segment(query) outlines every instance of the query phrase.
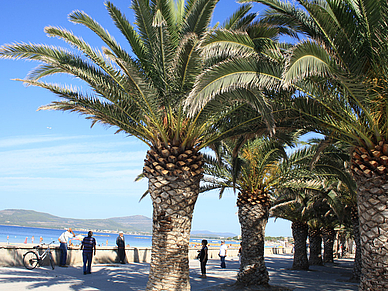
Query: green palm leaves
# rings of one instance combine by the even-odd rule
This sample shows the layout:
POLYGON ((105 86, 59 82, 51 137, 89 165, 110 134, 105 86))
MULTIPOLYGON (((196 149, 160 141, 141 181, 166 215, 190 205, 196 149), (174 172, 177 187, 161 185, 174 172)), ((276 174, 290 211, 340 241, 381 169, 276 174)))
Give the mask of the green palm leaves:
POLYGON ((265 193, 273 192, 282 177, 279 165, 281 161, 287 158, 287 156, 282 145, 276 141, 266 138, 259 138, 255 140, 247 142, 241 149, 237 155, 234 143, 222 143, 216 149, 218 158, 216 159, 211 156, 205 156, 206 161, 205 172, 208 175, 204 178, 206 183, 202 186, 202 191, 214 189, 219 189, 221 197, 225 189, 230 188, 236 189, 240 192, 242 191, 252 193, 259 191, 265 193))
MULTIPOLYGON (((271 8, 266 11, 263 20, 275 25, 286 27, 301 35, 305 36, 309 39, 299 43, 293 50, 284 75, 285 84, 292 84, 302 91, 306 93, 301 99, 296 101, 295 106, 324 131, 328 129, 336 137, 352 145, 363 146, 370 149, 379 142, 388 138, 387 115, 386 81, 387 55, 387 16, 388 6, 386 1, 359 0, 355 1, 299 1, 302 8, 297 8, 277 0, 256 1, 267 5, 271 8)), ((239 2, 252 2, 243 0, 239 2)))
POLYGON ((22 43, 3 46, 0 51, 0 57, 5 58, 37 60, 43 64, 32 71, 23 82, 47 89, 64 99, 39 108, 76 112, 87 115, 94 123, 98 122, 117 127, 123 131, 140 139, 149 145, 179 146, 190 148, 204 141, 204 134, 208 133, 210 123, 196 117, 190 118, 184 113, 182 103, 192 88, 197 77, 202 71, 202 60, 198 50, 198 44, 208 27, 213 10, 217 1, 206 1, 202 0, 190 1, 184 6, 184 1, 156 1, 134 0, 131 5, 135 13, 137 27, 132 26, 121 12, 110 2, 106 2, 106 8, 113 21, 130 45, 133 53, 126 52, 107 31, 87 14, 80 11, 74 11, 68 16, 71 22, 86 26, 100 38, 104 45, 101 51, 93 48, 85 41, 64 28, 48 27, 45 30, 48 36, 61 39, 68 43, 74 50, 69 50, 42 45, 28 44, 22 43), (41 79, 59 73, 69 74, 86 82, 90 89, 86 92, 74 87, 51 84, 41 81, 41 79))
POLYGON ((275 43, 279 31, 275 30, 263 23, 259 22, 244 27, 244 29, 230 30, 221 29, 209 32, 202 41, 201 55, 209 66, 198 78, 186 102, 186 107, 190 109, 191 114, 201 111, 206 105, 212 102, 219 102, 225 104, 237 102, 246 102, 257 111, 265 122, 269 131, 274 132, 274 118, 272 114, 271 98, 264 92, 278 89, 283 66, 283 58, 278 47, 275 43))

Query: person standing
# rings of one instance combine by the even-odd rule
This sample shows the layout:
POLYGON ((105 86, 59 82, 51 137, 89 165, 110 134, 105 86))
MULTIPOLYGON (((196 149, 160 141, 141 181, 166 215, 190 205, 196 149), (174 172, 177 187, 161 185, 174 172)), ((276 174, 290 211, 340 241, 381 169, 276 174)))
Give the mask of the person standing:
POLYGON ((226 268, 225 259, 227 255, 227 246, 225 245, 225 241, 221 241, 221 245, 220 247, 219 254, 221 261, 221 268, 226 268))
POLYGON ((124 235, 122 231, 121 232, 120 230, 119 235, 116 240, 116 244, 118 248, 118 252, 119 260, 121 264, 125 264, 125 240, 124 235))
POLYGON ((241 265, 241 261, 242 247, 242 242, 240 242, 240 245, 238 253, 239 258, 239 262, 241 265))
POLYGON ((202 248, 200 252, 200 258, 201 274, 200 278, 207 278, 206 273, 206 266, 208 259, 208 249, 207 244, 208 244, 207 240, 202 240, 202 248))
POLYGON ((83 250, 83 269, 84 275, 89 274, 91 274, 91 267, 93 255, 93 252, 95 256, 96 254, 96 242, 95 238, 91 237, 93 236, 93 232, 89 230, 88 235, 88 236, 83 239, 81 246, 81 250, 83 250))
POLYGON ((69 238, 70 239, 73 237, 75 237, 75 235, 71 228, 69 228, 64 232, 62 233, 58 239, 58 240, 60 243, 60 252, 61 250, 60 257, 60 262, 59 267, 67 267, 66 263, 67 259, 67 254, 69 238))

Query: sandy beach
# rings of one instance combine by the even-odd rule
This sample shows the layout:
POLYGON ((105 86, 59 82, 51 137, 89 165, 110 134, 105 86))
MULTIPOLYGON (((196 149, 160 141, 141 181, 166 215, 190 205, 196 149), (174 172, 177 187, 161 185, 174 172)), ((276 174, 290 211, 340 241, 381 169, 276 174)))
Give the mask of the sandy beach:
MULTIPOLYGON (((0 290, 9 291, 31 290, 36 291, 50 290, 61 291, 93 291, 98 290, 105 291, 144 290, 148 279, 149 263, 132 263, 124 265, 116 264, 102 265, 93 265, 91 275, 83 275, 82 267, 55 268, 55 270, 44 267, 29 271, 22 267, 0 267, 0 290)), ((351 275, 353 259, 345 259, 335 260, 334 264, 323 266, 312 266, 310 271, 297 271, 291 270, 293 255, 271 255, 266 258, 266 265, 270 274, 270 285, 279 286, 293 290, 320 291, 324 290, 341 291, 357 290, 359 286, 355 283, 347 282, 351 275)), ((207 269, 208 279, 199 278, 200 273, 199 262, 195 260, 190 261, 190 279, 192 290, 203 290, 207 291, 214 290, 220 291, 225 290, 260 290, 251 288, 238 289, 232 286, 236 279, 239 263, 237 257, 229 257, 227 261, 227 268, 222 270, 219 266, 219 260, 215 259, 209 260, 207 269)))

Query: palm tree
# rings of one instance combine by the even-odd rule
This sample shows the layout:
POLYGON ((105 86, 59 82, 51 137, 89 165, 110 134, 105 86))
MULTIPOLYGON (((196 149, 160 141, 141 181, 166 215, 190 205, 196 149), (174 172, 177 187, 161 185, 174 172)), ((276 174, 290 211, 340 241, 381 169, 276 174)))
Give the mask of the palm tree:
POLYGON ((309 270, 309 265, 307 253, 307 247, 308 227, 307 220, 308 222, 307 201, 309 199, 301 199, 303 194, 298 194, 298 200, 291 201, 293 202, 280 205, 271 209, 271 217, 283 218, 292 222, 291 226, 294 243, 294 249, 293 262, 292 269, 297 270, 309 270))
MULTIPOLYGON (((231 135, 241 120, 246 120, 244 115, 233 116, 233 122, 228 123, 228 114, 239 110, 243 105, 235 102, 229 106, 211 106, 196 114, 188 116, 184 110, 183 103, 204 67, 199 48, 200 41, 206 33, 217 0, 170 1, 132 0, 132 8, 135 12, 136 26, 131 25, 123 13, 110 2, 105 4, 112 19, 131 47, 133 55, 125 51, 106 30, 84 12, 74 11, 68 16, 71 22, 84 25, 96 34, 105 44, 101 51, 95 49, 82 39, 66 29, 54 27, 44 28, 48 36, 60 38, 72 46, 72 50, 37 44, 19 43, 1 46, 0 58, 36 60, 42 63, 23 80, 24 84, 42 87, 63 98, 39 109, 76 112, 84 115, 93 122, 115 127, 121 132, 138 138, 149 146, 143 172, 148 179, 148 191, 153 204, 153 227, 151 265, 147 290, 190 290, 189 275, 188 248, 193 210, 199 191, 199 185, 203 170, 202 156, 199 151, 226 134, 217 129, 228 124, 227 133, 231 135), (41 81, 41 79, 59 73, 64 73, 85 81, 91 90, 85 91, 72 86, 61 86, 41 81)), ((242 22, 229 22, 230 27, 237 27, 244 24, 243 18, 246 12, 240 12, 234 19, 242 22)))
POLYGON ((334 263, 334 247, 335 235, 336 233, 334 227, 330 225, 327 226, 324 226, 323 230, 322 228, 322 236, 324 248, 324 252, 323 263, 325 264, 330 263, 334 263))
MULTIPOLYGON (((356 245, 356 250, 351 281, 359 282, 361 271, 360 233, 359 229, 356 192, 355 191, 356 185, 353 183, 349 185, 346 185, 337 181, 331 188, 328 194, 326 195, 328 203, 335 213, 338 220, 338 226, 343 227, 346 229, 352 229, 348 231, 352 233, 353 239, 356 245)), ((332 254, 328 252, 328 257, 324 258, 324 262, 327 260, 332 261, 332 254)), ((328 234, 333 233, 333 229, 336 225, 332 225, 328 230, 328 234)), ((331 243, 332 239, 329 239, 331 243)), ((326 251, 324 256, 326 257, 326 251)))
MULTIPOLYGON (((308 192, 322 190, 322 183, 306 165, 314 156, 315 150, 300 150, 287 157, 284 147, 284 143, 274 138, 261 137, 248 142, 241 147, 240 151, 236 151, 236 145, 240 142, 230 143, 222 143, 219 147, 215 147, 216 157, 210 156, 205 156, 206 164, 204 181, 206 182, 201 191, 219 189, 221 197, 226 188, 232 188, 238 191, 237 205, 242 237, 242 250, 240 270, 236 283, 246 286, 251 285, 267 285, 269 280, 268 274, 264 261, 264 233, 269 214, 287 211, 287 215, 280 217, 293 220, 292 226, 295 242, 295 252, 293 269, 308 269, 306 245, 307 233, 307 222, 310 218, 308 208, 313 208, 309 203, 308 192), (305 198, 306 206, 301 208, 300 199, 306 194, 305 198), (303 192, 296 196, 295 192, 303 192)), ((325 175, 321 165, 317 164, 320 175, 325 175)), ((326 170, 327 174, 332 175, 334 171, 326 170)))
MULTIPOLYGON (((282 187, 291 193, 287 194, 295 199, 292 203, 287 203, 276 206, 271 209, 271 216, 284 218, 293 222, 292 226, 293 234, 299 234, 301 238, 294 238, 295 242, 295 247, 294 264, 293 268, 298 269, 308 269, 307 257, 305 244, 308 232, 310 237, 310 264, 322 264, 321 249, 321 235, 322 230, 326 230, 333 229, 340 221, 344 221, 345 206, 349 200, 343 197, 350 197, 354 184, 345 166, 348 156, 341 147, 341 144, 332 144, 326 140, 316 139, 311 139, 301 148, 289 155, 289 160, 294 161, 292 171, 297 171, 299 179, 293 183, 299 185, 299 189, 295 186, 291 188, 282 187)), ((327 248, 325 253, 330 257, 330 245, 333 246, 333 240, 328 239, 326 245, 327 248)), ((334 256, 331 250, 331 258, 334 256)), ((328 233, 332 236, 334 232, 328 233)))
MULTIPOLYGON (((330 188, 332 185, 324 185, 322 191, 316 191, 310 196, 312 208, 311 218, 308 222, 309 226, 310 254, 309 261, 309 265, 322 265, 326 262, 333 262, 333 250, 335 234, 334 228, 339 224, 339 220, 343 217, 338 217, 332 207, 334 203, 330 204, 327 200, 336 201, 336 203, 338 199, 330 188), (322 241, 324 244, 324 255, 322 258, 322 241)), ((346 208, 341 204, 339 211, 346 208)), ((332 179, 327 179, 331 182, 332 179)))
MULTIPOLYGON (((323 264, 332 263, 334 263, 334 245, 336 234, 335 228, 339 226, 341 226, 340 218, 336 215, 332 209, 328 211, 324 217, 323 225, 321 230, 324 250, 323 253, 323 264)), ((343 207, 343 209, 347 209, 347 207, 343 207)))
POLYGON ((388 3, 384 0, 298 1, 300 8, 279 0, 242 0, 238 2, 256 2, 266 4, 271 8, 265 14, 266 22, 290 28, 306 38, 293 49, 284 78, 285 84, 296 86, 303 92, 295 101, 295 106, 317 131, 350 144, 351 168, 358 187, 358 205, 360 228, 362 260, 362 271, 360 285, 360 290, 388 290, 388 278, 385 274, 388 267, 385 245, 388 234, 388 214, 385 210, 387 200, 388 146, 387 99, 388 77, 388 3))
POLYGON ((315 218, 308 221, 309 228, 309 234, 308 232, 309 240, 309 247, 310 251, 309 256, 309 265, 323 265, 322 254, 322 236, 321 229, 322 225, 319 219, 315 218))
MULTIPOLYGON (((327 139, 322 140, 316 139, 312 139, 308 141, 310 147, 310 151, 314 154, 310 157, 311 161, 308 162, 316 174, 324 178, 324 182, 321 189, 317 191, 313 191, 310 199, 313 200, 312 205, 314 205, 315 218, 316 222, 321 227, 317 227, 321 233, 324 244, 324 252, 323 263, 333 262, 333 246, 335 235, 335 228, 339 226, 350 226, 351 217, 350 209, 356 205, 356 191, 355 193, 356 186, 354 181, 350 174, 348 163, 349 157, 346 145, 339 142, 334 143, 327 139)), ((357 267, 359 257, 356 256, 353 273, 354 272, 353 278, 357 280, 357 267)), ((316 256, 315 260, 317 264, 321 264, 321 259, 316 256)), ((320 257, 320 250, 315 253, 320 257)), ((356 233, 357 229, 352 231, 356 233)))
POLYGON ((246 143, 237 154, 235 151, 235 146, 223 142, 216 151, 218 159, 210 156, 206 156, 205 181, 202 191, 219 189, 221 197, 225 189, 229 188, 233 188, 238 191, 237 203, 239 220, 241 227, 242 242, 241 244, 242 248, 240 270, 237 279, 237 283, 245 286, 252 285, 268 285, 269 277, 265 264, 264 259, 265 228, 268 220, 269 211, 273 198, 273 189, 280 181, 281 177, 278 165, 281 160, 286 158, 286 154, 281 143, 275 141, 264 137, 262 137, 246 143))

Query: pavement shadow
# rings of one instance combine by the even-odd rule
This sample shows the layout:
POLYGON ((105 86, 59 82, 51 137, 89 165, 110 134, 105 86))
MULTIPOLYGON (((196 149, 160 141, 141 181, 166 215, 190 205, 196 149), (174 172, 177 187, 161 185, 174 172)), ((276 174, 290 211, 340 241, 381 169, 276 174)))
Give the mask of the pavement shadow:
POLYGON ((6 284, 15 290, 30 290, 39 289, 43 287, 52 290, 71 290, 78 291, 91 289, 96 290, 108 291, 113 290, 122 291, 126 290, 133 291, 137 291, 144 290, 148 279, 149 265, 147 264, 116 265, 102 266, 100 265, 92 267, 92 274, 88 275, 83 275, 82 267, 57 268, 54 270, 44 268, 40 268, 32 270, 28 270, 20 268, 7 268, 7 272, 0 271, 0 284, 6 284))
MULTIPOLYGON (((271 290, 286 290, 331 291, 353 291, 358 290, 358 283, 346 282, 352 276, 353 259, 346 259, 336 260, 334 264, 330 264, 323 266, 310 266, 310 271, 291 270, 293 261, 293 255, 276 255, 265 258, 266 266, 269 273, 271 290)), ((219 265, 219 260, 210 260, 208 263, 208 279, 203 279, 197 278, 200 275, 199 262, 195 265, 191 265, 190 279, 192 290, 215 290, 219 291, 228 290, 265 290, 260 286, 253 286, 249 288, 234 287, 239 269, 239 261, 235 258, 227 260, 227 269, 221 269, 219 265)))
MULTIPOLYGON (((131 263, 126 265, 118 264, 92 265, 92 274, 83 276, 82 267, 57 268, 53 270, 43 267, 32 270, 27 270, 21 267, 0 267, 0 290, 32 290, 81 291, 89 290, 112 291, 136 291, 145 290, 150 267, 149 263, 131 263)), ((288 288, 288 290, 329 291, 354 291, 358 289, 358 283, 347 282, 352 273, 353 259, 343 259, 337 260, 332 264, 324 266, 311 266, 309 271, 291 270, 293 257, 285 255, 276 255, 264 258, 270 277, 270 286, 288 288)), ((202 290, 263 290, 250 288, 242 289, 234 288, 240 264, 237 258, 227 258, 225 270, 220 268, 220 261, 216 259, 208 260, 206 279, 199 278, 200 274, 200 263, 196 260, 190 261, 190 276, 191 290, 195 291, 202 290)))
POLYGON ((352 274, 353 263, 353 259, 345 259, 337 260, 332 264, 321 266, 310 266, 310 271, 294 270, 291 269, 293 260, 293 256, 283 256, 270 257, 266 258, 266 265, 270 275, 270 284, 287 287, 293 290, 300 290, 319 291, 323 290, 328 291, 345 291, 358 290, 358 283, 348 282, 352 274))
POLYGON ((193 262, 190 263, 190 276, 191 290, 218 290, 218 286, 222 284, 227 284, 227 285, 235 283, 239 267, 239 263, 238 260, 226 260, 226 268, 222 269, 220 266, 220 260, 212 259, 207 262, 207 279, 198 278, 201 274, 200 269, 200 265, 199 261, 193 262))

